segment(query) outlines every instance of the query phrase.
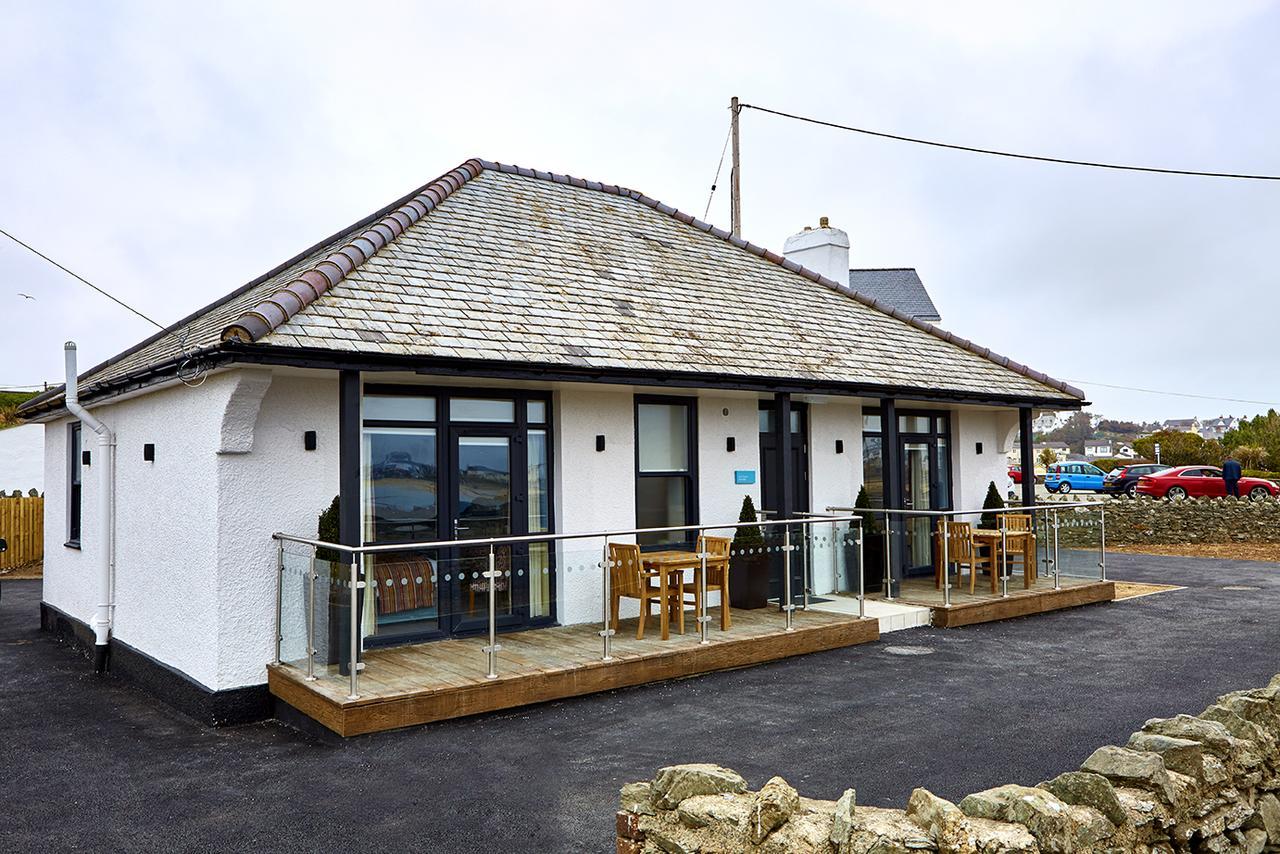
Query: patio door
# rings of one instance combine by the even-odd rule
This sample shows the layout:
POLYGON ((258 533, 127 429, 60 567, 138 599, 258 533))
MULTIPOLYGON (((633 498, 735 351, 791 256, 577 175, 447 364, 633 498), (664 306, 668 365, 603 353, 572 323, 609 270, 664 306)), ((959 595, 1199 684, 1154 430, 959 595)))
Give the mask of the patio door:
MULTIPOLYGON (((899 451, 902 463, 903 481, 903 509, 933 511, 951 509, 950 484, 949 420, 945 414, 904 414, 899 417, 899 451)), ((939 517, 930 515, 914 516, 906 515, 903 534, 902 561, 907 574, 932 573, 934 536, 939 517)))
MULTIPOLYGON (((497 538, 516 534, 519 514, 525 512, 524 489, 516 489, 516 433, 510 428, 464 428, 453 430, 450 463, 452 486, 449 505, 450 535, 457 540, 497 538)), ((442 595, 450 603, 448 632, 455 634, 487 630, 490 580, 484 577, 489 568, 489 545, 458 545, 446 559, 442 595)), ((494 546, 494 567, 499 576, 494 582, 496 621, 499 626, 520 625, 527 610, 527 588, 516 583, 516 564, 524 565, 528 547, 494 546)))

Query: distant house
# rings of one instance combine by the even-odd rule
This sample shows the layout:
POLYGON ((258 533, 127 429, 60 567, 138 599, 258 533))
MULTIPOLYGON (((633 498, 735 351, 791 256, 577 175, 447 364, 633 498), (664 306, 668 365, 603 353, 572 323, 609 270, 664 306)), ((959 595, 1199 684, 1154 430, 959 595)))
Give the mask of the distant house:
POLYGON ((1111 441, 1107 439, 1094 439, 1087 441, 1084 445, 1084 454, 1086 458, 1094 459, 1110 457, 1113 452, 1113 447, 1111 441))
POLYGON ((44 493, 44 429, 37 425, 24 424, 0 429, 0 495, 19 490, 24 494, 33 489, 44 493))
POLYGON ((1042 434, 1050 432, 1061 426, 1065 420, 1061 413, 1053 412, 1045 412, 1037 415, 1033 422, 1033 432, 1042 434))
POLYGON ((1126 444, 1120 444, 1114 451, 1113 456, 1122 459, 1136 459, 1138 455, 1132 445, 1126 444))
POLYGON ((1162 429, 1176 432, 1199 433, 1201 429, 1202 425, 1198 418, 1190 418, 1186 419, 1173 419, 1164 421, 1162 425, 1162 429))
POLYGON ((856 291, 898 309, 914 319, 937 323, 941 321, 941 317, 917 272, 914 268, 884 268, 880 269, 850 269, 848 274, 850 287, 856 291))
POLYGON ((1220 417, 1202 422, 1198 431, 1203 438, 1219 440, 1223 439, 1226 433, 1239 427, 1240 419, 1230 416, 1218 416, 1220 417))

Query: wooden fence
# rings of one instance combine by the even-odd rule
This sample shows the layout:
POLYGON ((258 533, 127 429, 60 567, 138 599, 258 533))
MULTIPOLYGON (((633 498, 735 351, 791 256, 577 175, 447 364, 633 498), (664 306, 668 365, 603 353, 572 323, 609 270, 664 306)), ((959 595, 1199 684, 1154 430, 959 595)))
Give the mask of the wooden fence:
POLYGON ((8 541, 8 550, 0 554, 0 570, 18 567, 39 562, 43 560, 43 539, 44 497, 0 497, 0 536, 8 541))

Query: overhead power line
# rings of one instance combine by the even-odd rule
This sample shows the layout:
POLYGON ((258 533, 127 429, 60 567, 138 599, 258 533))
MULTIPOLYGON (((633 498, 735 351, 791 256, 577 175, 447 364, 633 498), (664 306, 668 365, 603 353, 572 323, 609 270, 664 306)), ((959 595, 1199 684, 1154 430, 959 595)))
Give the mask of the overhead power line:
POLYGON ((1164 391, 1081 380, 1068 380, 1068 382, 1087 386, 1092 385, 1106 388, 1151 394, 1209 400, 1217 402, 1230 402, 1259 405, 1280 408, 1280 403, 1266 401, 1225 397, 1192 393, 1164 391))
POLYGON ((717 188, 725 156, 732 134, 732 127, 726 135, 713 180, 711 185, 706 207, 704 213, 703 222, 708 221, 709 212, 712 201, 717 188))
POLYGON ((1173 175, 1270 181, 1280 181, 1280 175, 1269 175, 1178 169, 1116 164, 1036 155, 970 146, 925 139, 852 126, 750 104, 742 103, 740 107, 798 121, 890 140, 986 155, 1067 165, 1126 171, 1173 175))
POLYGON ((159 323, 117 297, 86 279, 37 249, 4 230, 0 228, 0 234, 6 237, 74 278, 144 320, 162 330, 166 328, 159 323))

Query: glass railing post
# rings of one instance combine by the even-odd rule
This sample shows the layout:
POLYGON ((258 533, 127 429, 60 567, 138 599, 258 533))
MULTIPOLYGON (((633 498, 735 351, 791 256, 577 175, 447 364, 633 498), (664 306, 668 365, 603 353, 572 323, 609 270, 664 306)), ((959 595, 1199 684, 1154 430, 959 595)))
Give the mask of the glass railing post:
POLYGON ((307 672, 306 681, 316 681, 314 670, 314 657, 316 652, 315 639, 315 603, 317 575, 314 554, 310 563, 308 585, 307 620, 307 640, 306 644, 307 664, 307 672))
POLYGON ((1104 582, 1107 580, 1106 575, 1106 537, 1105 514, 1105 506, 1099 508, 1100 514, 1100 560, 1099 564, 1100 572, 1100 580, 1104 582))
POLYGON ((602 558, 600 565, 602 570, 602 629, 600 633, 603 646, 602 661, 609 662, 613 660, 611 652, 611 642, 614 632, 611 622, 612 593, 611 588, 611 572, 608 537, 604 538, 602 558))
POLYGON ((802 522, 801 528, 802 556, 802 610, 808 610, 811 587, 811 551, 813 544, 813 530, 810 522, 802 522))
POLYGON ((951 607, 951 596, 949 550, 949 534, 946 516, 939 517, 941 544, 944 602, 944 607, 951 607))
MULTIPOLYGON (((699 606, 697 616, 700 635, 700 644, 708 644, 708 624, 710 619, 707 614, 707 570, 708 572, 705 529, 699 529, 698 534, 698 541, 701 547, 699 556, 700 564, 698 578, 699 594, 698 592, 699 606)), ((721 608, 729 607, 727 601, 721 601, 721 608)), ((683 609, 683 594, 681 594, 681 606, 683 609)))
POLYGON ((784 556, 784 562, 783 609, 785 617, 785 631, 789 632, 793 631, 793 612, 794 608, 792 592, 791 565, 791 547, 790 524, 784 524, 784 540, 783 544, 784 556))
POLYGON ((884 544, 884 577, 883 581, 884 599, 889 602, 894 600, 892 581, 891 560, 892 550, 891 535, 892 515, 886 512, 885 517, 884 544))
POLYGON ((359 579, 360 569, 359 562, 361 558, 360 553, 352 553, 350 567, 350 638, 349 662, 350 684, 349 700, 358 699, 359 647, 359 591, 362 585, 359 579))
POLYGON ((857 519, 857 537, 856 541, 858 560, 858 593, 859 615, 860 619, 866 618, 865 603, 865 574, 862 519, 857 519))
POLYGON ((1008 597, 1008 560, 1007 537, 1007 519, 1005 514, 1000 514, 1000 521, 1001 547, 1001 567, 1002 597, 1008 597))
POLYGON ((1052 512, 1053 544, 1053 561, 1055 584, 1055 589, 1060 589, 1059 537, 1059 522, 1058 509, 1054 508, 1052 512))
POLYGON ((489 546, 487 580, 488 578, 488 645, 483 649, 487 656, 487 671, 486 678, 491 679, 497 678, 497 653, 500 649, 496 639, 496 582, 497 578, 495 546, 492 542, 489 546))
POLYGON ((277 540, 277 573, 275 597, 275 638, 273 663, 278 666, 281 662, 281 647, 283 639, 283 628, 282 624, 284 564, 284 540, 277 540))

